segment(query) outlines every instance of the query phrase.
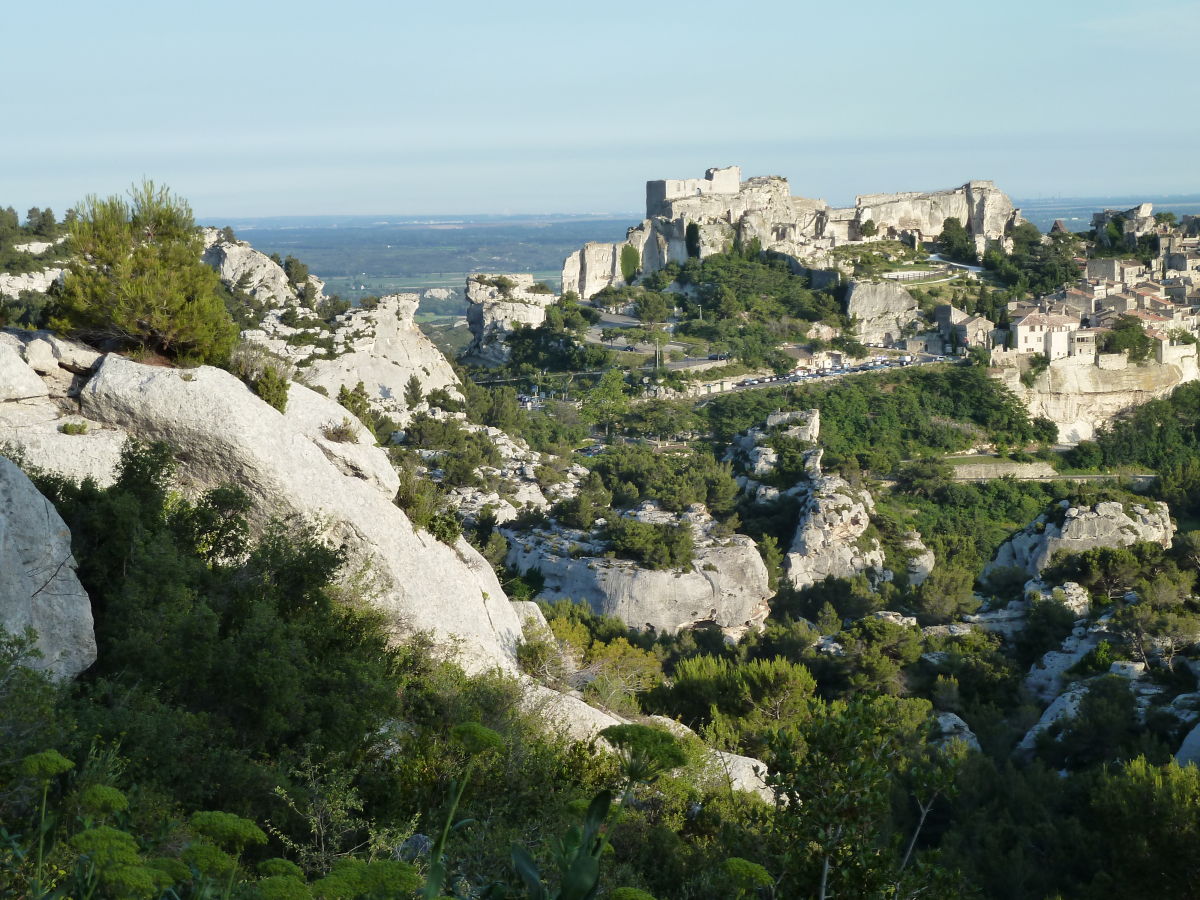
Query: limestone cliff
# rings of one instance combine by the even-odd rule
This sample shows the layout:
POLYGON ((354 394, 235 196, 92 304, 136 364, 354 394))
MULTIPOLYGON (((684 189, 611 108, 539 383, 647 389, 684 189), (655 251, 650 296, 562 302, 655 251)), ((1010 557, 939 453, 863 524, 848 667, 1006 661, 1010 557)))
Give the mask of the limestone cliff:
POLYGON ((551 293, 534 290, 534 279, 532 275, 519 273, 507 275, 472 275, 466 282, 467 321, 472 333, 472 341, 463 354, 464 359, 487 365, 500 365, 508 360, 509 351, 504 339, 518 324, 536 327, 545 320, 547 307, 551 306, 557 298, 551 293))
POLYGON ((881 282, 851 281, 848 287, 845 300, 846 314, 857 322, 855 335, 861 342, 890 344, 901 339, 907 328, 921 319, 917 301, 898 283, 886 280, 881 282))
MULTIPOLYGON (((248 242, 226 239, 217 228, 204 228, 203 232, 204 242, 203 261, 216 270, 222 281, 227 287, 240 289, 267 307, 278 307, 297 303, 299 293, 289 282, 283 268, 268 256, 255 249, 248 242)), ((323 285, 317 280, 314 285, 323 285)))
POLYGON ((864 489, 855 489, 842 476, 822 474, 820 466, 822 450, 810 451, 806 465, 808 479, 805 498, 792 542, 784 561, 784 569, 794 588, 804 588, 831 576, 842 578, 873 572, 883 574, 884 553, 877 539, 865 536, 874 506, 873 497, 864 489))
POLYGON ((1167 347, 1164 362, 1150 362, 1142 365, 1130 364, 1123 355, 1077 356, 1056 360, 1027 387, 1020 380, 1020 372, 1015 366, 1006 365, 995 370, 996 376, 1019 397, 1029 410, 1031 416, 1047 417, 1059 427, 1059 441, 1070 443, 1093 439, 1096 430, 1127 410, 1170 393, 1179 385, 1200 378, 1195 346, 1167 347))
POLYGON ((96 661, 96 646, 90 600, 76 576, 70 532, 56 510, 17 466, 0 455, 0 629, 11 634, 21 634, 28 627, 37 631, 36 647, 42 657, 31 664, 63 679, 75 676, 96 661))
MULTIPOLYGON (((341 422, 347 414, 337 403, 297 384, 291 385, 286 415, 274 410, 229 373, 209 367, 183 370, 146 366, 112 354, 103 357, 77 390, 77 412, 67 413, 76 401, 46 397, 0 402, 0 444, 14 444, 46 469, 78 475, 78 457, 94 434, 107 436, 93 448, 97 467, 106 451, 111 453, 108 479, 120 448, 114 439, 128 434, 143 440, 162 440, 178 448, 178 486, 188 494, 231 482, 244 489, 253 501, 255 522, 295 516, 318 525, 330 541, 347 546, 353 572, 370 569, 376 587, 372 601, 401 629, 428 630, 445 643, 458 646, 463 665, 475 671, 498 667, 514 672, 513 655, 521 627, 490 565, 463 539, 452 547, 414 530, 404 513, 392 503, 398 479, 385 454, 362 429, 345 442, 326 438, 324 426, 341 422), (87 424, 86 435, 64 435, 56 426, 70 420, 87 424)), ((0 342, 6 357, 12 346, 0 342)))
POLYGON ((1160 501, 1128 506, 1112 501, 1098 503, 1089 507, 1073 507, 1061 501, 1061 518, 1041 515, 1020 532, 1001 545, 988 570, 1013 566, 1031 575, 1036 575, 1049 564, 1055 553, 1061 550, 1076 553, 1102 547, 1121 547, 1140 542, 1153 542, 1170 548, 1176 528, 1166 504, 1160 501))

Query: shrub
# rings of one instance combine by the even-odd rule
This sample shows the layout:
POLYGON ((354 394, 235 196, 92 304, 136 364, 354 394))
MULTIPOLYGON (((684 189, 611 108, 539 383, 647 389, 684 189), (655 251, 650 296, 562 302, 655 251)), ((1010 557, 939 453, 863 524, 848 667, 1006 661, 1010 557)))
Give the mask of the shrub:
POLYGON ((88 431, 88 423, 84 422, 69 422, 61 424, 58 430, 62 433, 68 435, 85 435, 88 431))
POLYGON ((258 396, 281 413, 285 411, 288 398, 289 379, 278 367, 268 365, 251 385, 258 396))
POLYGON ((344 442, 356 442, 358 430, 352 421, 349 417, 344 417, 340 423, 331 424, 325 425, 322 429, 322 433, 327 440, 341 443, 344 442))

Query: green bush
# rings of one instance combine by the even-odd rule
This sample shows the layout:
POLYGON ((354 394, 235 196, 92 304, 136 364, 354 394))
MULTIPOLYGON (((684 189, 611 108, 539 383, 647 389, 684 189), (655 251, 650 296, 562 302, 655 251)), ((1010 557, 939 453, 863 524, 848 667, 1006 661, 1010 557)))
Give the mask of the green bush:
POLYGON ((253 388, 258 396, 281 413, 285 411, 288 398, 289 378, 276 366, 267 366, 253 383, 253 388))

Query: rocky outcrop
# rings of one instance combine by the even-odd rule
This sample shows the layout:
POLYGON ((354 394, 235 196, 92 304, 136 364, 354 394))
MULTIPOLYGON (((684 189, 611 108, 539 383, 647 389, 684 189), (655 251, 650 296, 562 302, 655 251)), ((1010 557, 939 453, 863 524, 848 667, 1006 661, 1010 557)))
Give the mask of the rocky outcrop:
POLYGON ((784 562, 784 569, 792 585, 799 590, 829 577, 848 578, 867 572, 883 573, 884 553, 877 539, 865 536, 875 504, 868 490, 853 488, 842 476, 822 474, 820 466, 821 450, 810 451, 806 466, 808 476, 807 491, 794 537, 784 562))
POLYGON ((62 278, 65 270, 61 268, 50 268, 48 269, 20 274, 12 274, 0 273, 0 297, 6 296, 16 299, 22 291, 30 291, 38 293, 45 293, 57 281, 62 278))
POLYGON ((1020 370, 1014 365, 1002 365, 994 373, 1027 407, 1031 416, 1047 418, 1057 424, 1059 442, 1070 443, 1093 439, 1097 430, 1128 410, 1169 394, 1181 384, 1200 379, 1195 346, 1184 345, 1166 348, 1169 355, 1164 361, 1133 365, 1122 355, 1078 356, 1054 360, 1047 369, 1036 377, 1031 388, 1020 382, 1020 370))
POLYGON ((595 536, 557 526, 525 533, 505 532, 511 543, 507 564, 523 573, 536 569, 545 580, 541 597, 550 600, 567 598, 587 603, 598 613, 616 616, 632 627, 672 633, 707 621, 735 633, 762 621, 768 612, 766 601, 771 595, 766 568, 752 539, 743 535, 720 536, 715 524, 703 507, 695 506, 678 516, 660 511, 651 504, 645 504, 631 515, 641 521, 686 524, 692 529, 696 555, 691 565, 681 570, 655 570, 642 567, 634 561, 606 557, 607 545, 595 536))
POLYGON ((1038 737, 1052 726, 1077 715, 1081 701, 1087 695, 1087 684, 1081 684, 1058 696, 1044 711, 1038 722, 1028 730, 1014 751, 1015 755, 1027 757, 1031 756, 1036 748, 1038 737))
POLYGON ((722 251, 739 241, 744 244, 756 240, 766 249, 790 256, 805 267, 828 267, 833 246, 862 238, 862 227, 871 220, 882 237, 929 241, 942 231, 946 217, 958 217, 981 252, 988 241, 1003 241, 1007 229, 1020 221, 1019 212, 992 182, 974 181, 943 192, 862 195, 851 208, 831 208, 822 200, 792 196, 787 179, 777 176, 753 177, 742 182, 739 166, 709 169, 703 178, 646 182, 646 219, 628 231, 626 241, 612 244, 591 243, 567 258, 563 270, 563 291, 574 290, 586 299, 608 286, 623 284, 619 257, 626 245, 638 251, 642 272, 652 273, 672 262, 684 262, 692 252, 702 257, 722 251))
POLYGON ((91 421, 118 427, 142 439, 166 441, 179 449, 178 474, 181 489, 192 492, 231 482, 244 489, 253 501, 256 520, 294 516, 316 523, 331 541, 346 545, 353 568, 371 567, 378 591, 371 601, 400 628, 431 631, 439 639, 459 646, 461 662, 469 669, 514 668, 513 657, 521 626, 490 566, 464 539, 451 547, 413 529, 405 514, 393 504, 384 451, 359 441, 356 448, 331 448, 316 425, 327 417, 337 416, 342 408, 296 384, 291 385, 289 405, 297 407, 291 418, 266 405, 230 374, 206 366, 185 371, 148 367, 110 354, 80 393, 81 412, 91 421))
POLYGON ((41 495, 26 475, 12 461, 0 456, 0 630, 16 635, 31 627, 37 632, 36 646, 42 657, 30 663, 60 678, 71 678, 94 663, 97 654, 90 601, 75 573, 70 532, 51 503, 41 495))
POLYGON ((281 307, 298 302, 298 293, 290 283, 282 267, 268 256, 255 249, 248 242, 226 239, 217 228, 205 228, 203 261, 215 270, 227 287, 239 289, 269 307, 281 307))
POLYGON ((1175 530, 1167 504, 1152 500, 1149 505, 1104 502, 1088 507, 1073 507, 1063 500, 1060 506, 1061 517, 1040 515, 1028 526, 1001 545, 987 571, 1005 567, 1015 567, 1032 576, 1038 574, 1059 550, 1077 553, 1100 547, 1121 547, 1140 542, 1153 542, 1170 548, 1175 530))
POLYGON ((534 279, 532 275, 519 273, 506 275, 471 275, 466 282, 467 321, 472 333, 472 341, 463 353, 464 359, 486 365, 499 365, 507 361, 509 352, 504 340, 516 325, 538 326, 546 319, 546 309, 558 299, 554 294, 534 290, 534 279))
POLYGON ((963 742, 971 749, 977 751, 981 749, 978 739, 964 720, 954 712, 944 712, 936 714, 935 720, 938 736, 935 741, 938 745, 943 746, 957 740, 963 742))
POLYGON ((405 390, 409 380, 416 376, 424 394, 443 388, 454 397, 459 397, 458 380, 450 364, 413 320, 419 300, 416 294, 407 293, 384 297, 372 308, 354 309, 338 316, 333 323, 334 358, 314 358, 303 370, 303 377, 310 384, 325 388, 334 397, 342 386, 352 391, 361 380, 373 405, 402 423, 411 413, 405 398, 405 390))
POLYGON ((734 437, 725 455, 725 460, 737 462, 751 478, 760 479, 772 473, 778 460, 778 453, 770 445, 771 438, 776 435, 813 444, 819 437, 820 423, 819 409, 775 412, 769 415, 764 426, 755 426, 734 437))
POLYGON ((917 302, 906 289, 892 281, 873 282, 851 281, 845 299, 846 315, 858 323, 854 334, 861 342, 888 344, 899 341, 907 328, 921 319, 917 302))
POLYGON ((911 531, 904 534, 900 547, 907 557, 906 575, 908 584, 914 587, 919 586, 925 582, 933 570, 936 560, 935 553, 924 544, 920 533, 916 531, 911 531))

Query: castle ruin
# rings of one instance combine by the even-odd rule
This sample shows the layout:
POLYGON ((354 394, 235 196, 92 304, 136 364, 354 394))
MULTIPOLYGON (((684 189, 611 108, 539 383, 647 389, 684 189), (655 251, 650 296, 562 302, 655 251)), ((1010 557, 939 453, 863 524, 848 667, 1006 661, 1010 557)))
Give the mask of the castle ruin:
POLYGON ((929 241, 941 232, 947 217, 959 218, 981 254, 989 241, 1003 241, 1007 230, 1022 220, 1008 197, 990 181, 972 181, 956 188, 933 192, 858 195, 854 208, 832 208, 822 200, 793 196, 786 178, 775 176, 752 177, 742 181, 740 166, 708 169, 703 178, 658 180, 646 182, 646 220, 630 229, 624 243, 589 243, 565 259, 562 291, 574 291, 586 299, 606 287, 624 285, 620 253, 625 245, 638 250, 641 273, 655 272, 671 262, 684 262, 689 256, 689 225, 693 250, 700 258, 725 250, 736 241, 758 240, 763 248, 792 256, 802 267, 819 268, 831 265, 830 251, 840 244, 864 239, 863 228, 871 221, 876 236, 911 241, 929 241))

